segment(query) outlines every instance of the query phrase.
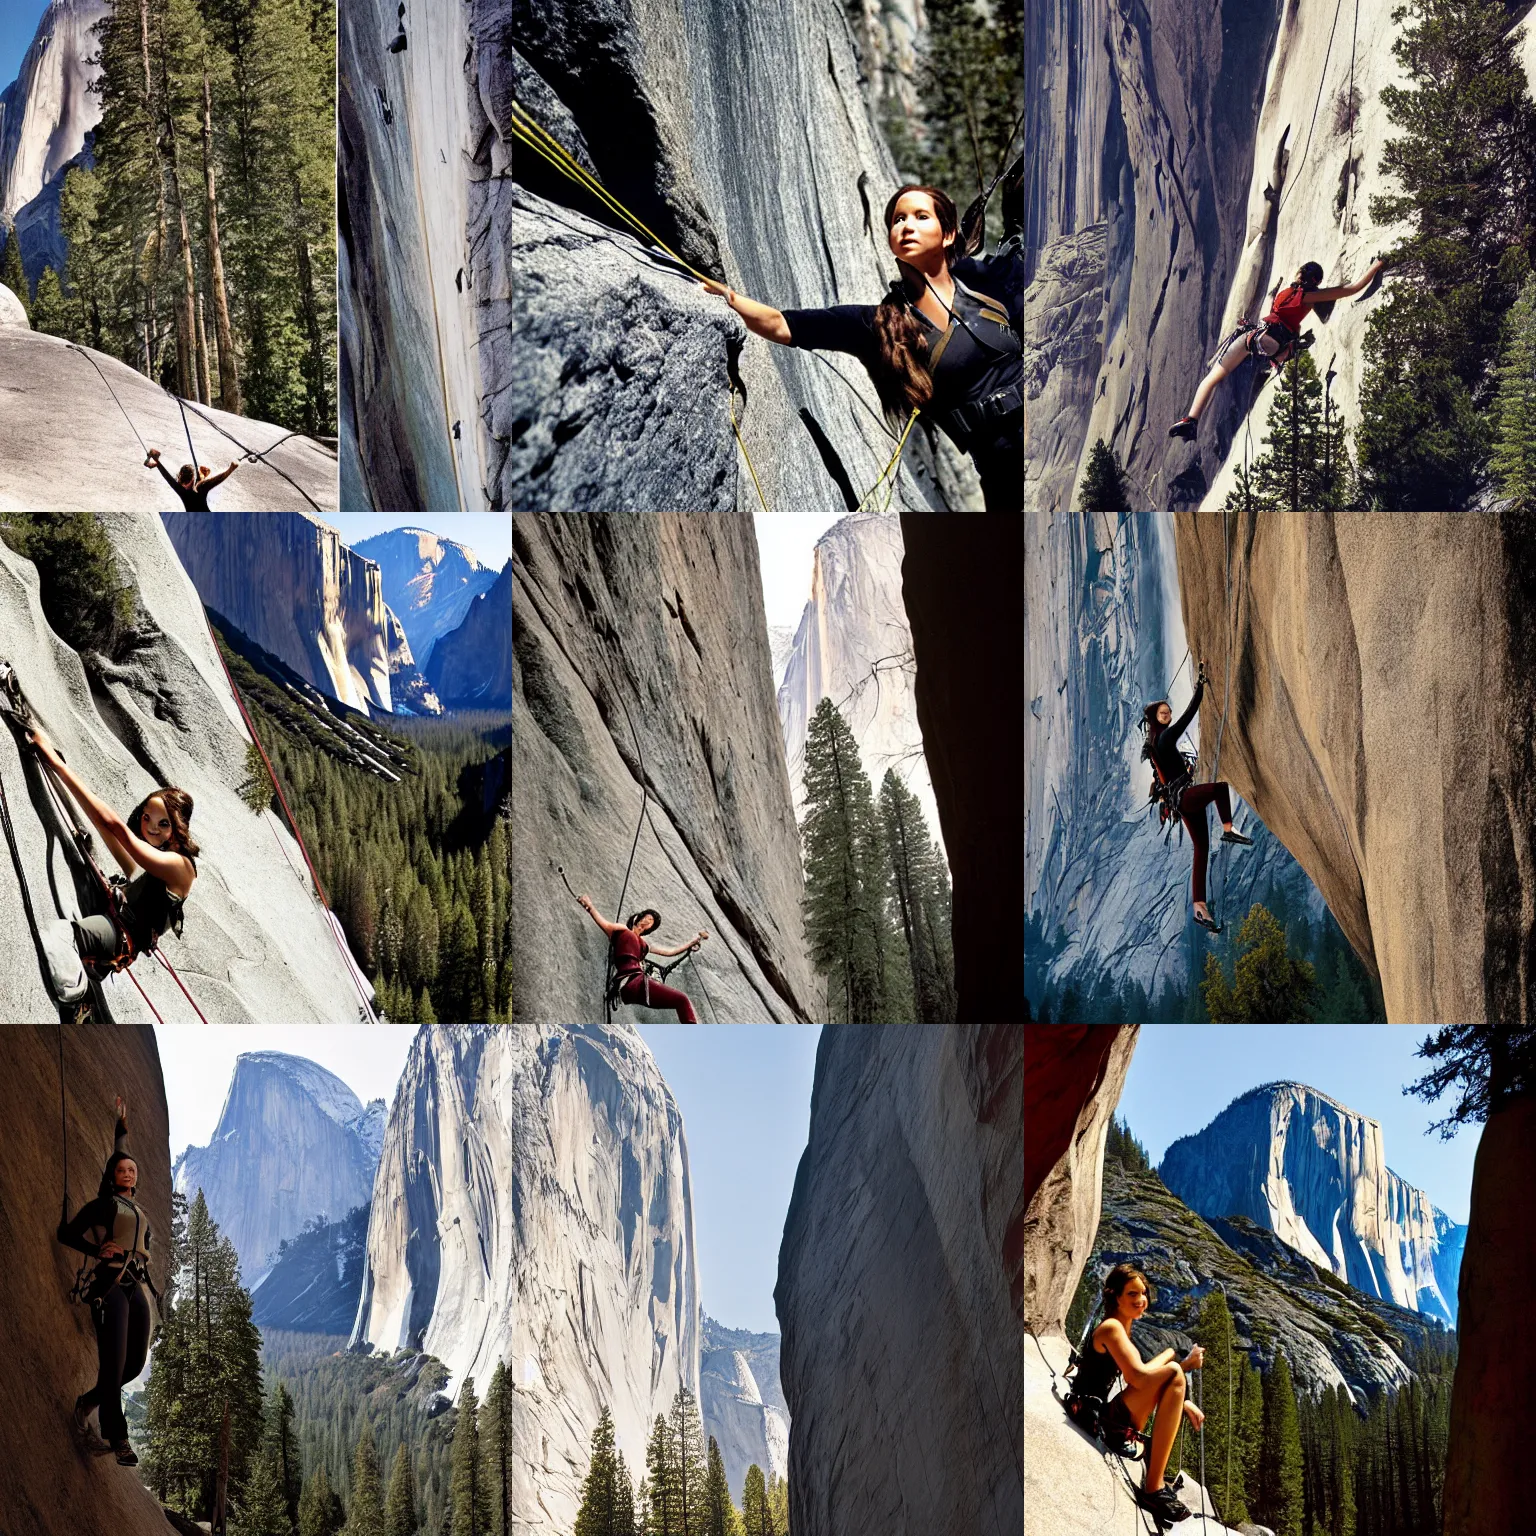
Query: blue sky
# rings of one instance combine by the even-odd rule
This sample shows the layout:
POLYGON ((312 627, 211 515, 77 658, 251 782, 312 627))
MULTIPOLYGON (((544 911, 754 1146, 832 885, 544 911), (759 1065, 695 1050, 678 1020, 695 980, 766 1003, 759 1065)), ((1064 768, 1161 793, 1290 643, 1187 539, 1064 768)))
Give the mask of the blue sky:
POLYGON ((47 0, 5 0, 0 6, 0 91, 17 78, 22 60, 35 34, 38 22, 47 7, 47 0))
POLYGON ((511 555, 511 513, 346 513, 334 512, 324 514, 322 520, 338 530, 349 547, 372 535, 400 527, 424 528, 469 547, 486 567, 499 571, 511 555))
POLYGON ((636 1026, 652 1051, 682 1113, 693 1189, 702 1309, 728 1327, 778 1333, 773 1297, 782 1231, 797 1167, 807 1139, 818 1027, 762 1025, 693 1026, 673 1024, 636 1026))
POLYGON ((1420 1025, 1206 1025, 1142 1025, 1118 1111, 1156 1164, 1171 1141, 1202 1128, 1246 1089, 1277 1079, 1299 1081, 1380 1122, 1387 1165, 1428 1195, 1434 1204, 1459 1223, 1467 1222, 1473 1164, 1481 1126, 1463 1127, 1449 1143, 1426 1127, 1447 1115, 1455 1094, 1429 1105, 1401 1090, 1425 1074, 1430 1064, 1414 1054, 1429 1031, 1420 1025))

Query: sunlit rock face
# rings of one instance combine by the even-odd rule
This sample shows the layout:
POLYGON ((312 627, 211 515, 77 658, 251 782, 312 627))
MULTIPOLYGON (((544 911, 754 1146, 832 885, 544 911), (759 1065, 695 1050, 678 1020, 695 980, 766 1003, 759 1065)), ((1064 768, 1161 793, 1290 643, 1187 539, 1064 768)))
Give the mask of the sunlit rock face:
POLYGON ((476 597, 496 583, 497 571, 484 565, 469 547, 425 529, 403 528, 376 534, 353 545, 354 552, 379 564, 385 600, 406 634, 417 665, 424 670, 440 637, 460 627, 476 597))
POLYGON ((604 1406, 612 1412, 618 1446, 639 1478, 648 1428, 682 1385, 698 1392, 699 1319, 691 1185, 681 1118, 649 1050, 631 1028, 596 1026, 457 1029, 425 1027, 417 1034, 396 1092, 375 1187, 355 1343, 423 1349, 446 1363, 457 1387, 470 1375, 482 1392, 497 1362, 507 1362, 513 1382, 514 1531, 565 1536, 575 1522, 593 1429, 604 1406))
POLYGON ((304 512, 234 517, 182 512, 163 514, 166 529, 202 600, 325 693, 365 713, 393 712, 385 606, 378 565, 349 549, 334 529, 304 512))
POLYGON ((99 41, 90 30, 111 11, 109 0, 51 0, 41 17, 16 79, 0 91, 0 220, 14 220, 29 281, 35 283, 45 263, 62 273, 66 251, 58 219, 58 204, 64 173, 86 150, 86 139, 101 117, 100 97, 90 90, 100 76, 99 41))
POLYGON ((250 1052, 239 1056, 218 1125, 207 1147, 188 1147, 176 1162, 176 1188, 191 1201, 201 1188, 214 1219, 236 1247, 247 1289, 261 1284, 282 1241, 294 1237, 315 1217, 337 1221, 368 1201, 381 1145, 385 1107, 380 1099, 365 1107, 341 1080, 308 1059, 276 1052, 250 1052))
POLYGON ((440 638, 427 665, 427 676, 446 706, 457 709, 510 709, 512 692, 512 649, 511 564, 510 559, 493 585, 471 602, 461 626, 440 638))
POLYGON ((393 610, 386 604, 386 628, 391 685, 391 698, 397 713, 441 714, 442 706, 430 684, 418 668, 408 638, 393 610))
POLYGON ((1362 1291, 1456 1325, 1457 1283, 1466 1230, 1433 1206, 1429 1198, 1387 1167, 1380 1124, 1305 1085, 1287 1082, 1263 1085, 1238 1098, 1200 1132, 1171 1143, 1157 1172, 1170 1190, 1205 1217, 1245 1216, 1276 1233, 1285 1243, 1362 1291))
POLYGON ((816 544, 810 576, 810 595, 787 659, 777 698, 797 816, 804 808, 804 747, 810 720, 823 697, 830 698, 848 721, 876 795, 886 772, 892 769, 921 802, 931 835, 938 837, 938 819, 912 693, 914 671, 910 628, 902 598, 901 571, 904 547, 898 518, 864 512, 838 521, 816 544))
POLYGON ((740 1505, 746 1472, 754 1463, 766 1474, 788 1475, 789 1416, 779 1379, 779 1336, 726 1328, 705 1315, 700 1366, 700 1405, 705 1434, 718 1442, 734 1502, 740 1505))

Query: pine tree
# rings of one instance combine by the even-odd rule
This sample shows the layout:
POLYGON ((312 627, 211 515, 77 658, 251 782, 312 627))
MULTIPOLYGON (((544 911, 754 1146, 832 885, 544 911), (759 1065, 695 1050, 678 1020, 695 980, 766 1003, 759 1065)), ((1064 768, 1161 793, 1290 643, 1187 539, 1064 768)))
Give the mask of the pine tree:
POLYGON ((645 1508, 646 1536, 683 1536, 681 1502, 668 1422, 665 1417, 657 1415, 647 1446, 647 1468, 645 1508))
POLYGON ((829 698, 824 698, 811 718, 805 745, 803 781, 807 811, 801 829, 805 852, 806 879, 804 903, 807 937, 813 964, 828 980, 829 1009, 836 1022, 887 1022, 885 987, 886 918, 884 897, 889 878, 869 785, 851 731, 829 698))
POLYGON ((236 1517, 231 1522, 232 1536, 292 1536, 292 1527, 281 1482, 279 1466, 271 1449, 264 1449, 252 1460, 236 1517))
POLYGON ((0 284, 10 289, 30 316, 31 300, 31 291, 26 279, 21 258, 19 237, 13 222, 7 218, 0 228, 0 235, 3 239, 3 250, 0 254, 0 284))
POLYGON ((372 1430, 366 1427, 359 1436, 354 1459, 350 1507, 344 1536, 386 1536, 377 1452, 372 1430))
POLYGON ((384 1513, 384 1536, 417 1536, 419 1529, 415 1487, 410 1458, 403 1442, 396 1450, 384 1513))
POLYGON ((744 1536, 774 1536, 772 1515, 768 1502, 766 1485, 761 1467, 754 1463, 749 1466, 745 1476, 742 1512, 744 1536))
POLYGON ((332 1490, 323 1461, 311 1475, 304 1488, 299 1507, 299 1536, 338 1536, 345 1524, 345 1512, 338 1497, 332 1490))
POLYGON ((1263 448, 1227 499, 1227 509, 1254 508, 1273 511, 1334 510, 1349 505, 1352 498, 1347 427, 1318 375, 1309 352, 1300 352, 1282 369, 1269 410, 1263 448))
POLYGON ((453 1441, 451 1482, 453 1509, 451 1536, 487 1536, 491 1519, 479 1448, 478 1407, 472 1378, 466 1377, 459 1396, 453 1441))
POLYGON ((953 1023, 956 1006, 950 921, 950 888, 941 853, 929 836, 918 800, 900 781, 893 770, 888 770, 881 784, 880 809, 892 879, 893 902, 909 967, 916 1022, 953 1023))
MULTIPOLYGON (((620 1536, 623 1529, 619 1517, 618 1460, 614 1442, 614 1428, 610 1412, 605 1405, 591 1439, 590 1458, 573 1536, 620 1536)), ((632 1518, 628 1529, 634 1529, 632 1518)))
POLYGON ((679 1387, 672 1404, 669 1426, 669 1451, 676 1480, 678 1510, 680 1517, 680 1536, 702 1536, 707 1522, 707 1460, 698 1403, 688 1387, 679 1387))
POLYGON ((515 1486, 511 1416, 511 1379, 505 1362, 497 1362, 479 1416, 479 1437, 483 1468, 482 1473, 490 1516, 487 1536, 513 1536, 513 1501, 515 1486))
POLYGON ((637 1513, 635 1492, 630 1474, 621 1451, 616 1458, 614 1525, 616 1536, 634 1536, 640 1528, 637 1524, 637 1513))
POLYGON ((766 1498, 774 1536, 789 1536, 789 1521, 788 1488, 787 1480, 770 1471, 767 1481, 766 1498))
POLYGON ((1239 952, 1233 983, 1228 983, 1220 962, 1214 954, 1208 955, 1201 989, 1210 1021, 1232 1023, 1285 1023, 1310 1021, 1318 992, 1313 965, 1289 954, 1284 929, 1264 906, 1254 903, 1237 934, 1239 952))
POLYGON ((705 1495, 706 1517, 704 1536, 732 1536, 735 1516, 722 1456, 715 1438, 711 1435, 708 1442, 708 1458, 705 1495))
POLYGON ((1195 1332, 1206 1348, 1202 1392, 1206 1419, 1204 1432, 1209 1491, 1223 1523, 1232 1528, 1249 1520, 1244 1493, 1243 1458, 1238 1442, 1241 1432, 1238 1374, 1247 1357, 1236 1349, 1234 1324, 1224 1296, 1214 1291, 1203 1303, 1195 1332))
POLYGON ((290 1529, 287 1536, 297 1529, 299 1503, 302 1493, 302 1460, 294 1427, 295 1410, 293 1400, 285 1385, 280 1382, 273 1388, 266 1415, 265 1448, 270 1454, 277 1472, 290 1529))
POLYGON ((1491 464, 1500 494, 1512 510, 1528 513, 1536 512, 1536 276, 1528 277, 1508 316, 1506 336, 1498 372, 1498 393, 1493 409, 1495 435, 1491 464))
POLYGON ((1295 1394, 1287 1358, 1283 1353, 1277 1353, 1274 1367, 1263 1382, 1263 1440, 1260 1459, 1258 1517, 1280 1536, 1303 1536, 1303 1505, 1302 1456, 1295 1394))
POLYGON ((1131 510, 1125 486, 1123 472, 1117 456, 1100 436, 1091 452, 1079 493, 1078 508, 1084 513, 1119 512, 1131 510))
POLYGON ((45 265, 38 279, 30 316, 33 330, 74 340, 80 340, 75 305, 65 296, 57 273, 52 266, 45 265))

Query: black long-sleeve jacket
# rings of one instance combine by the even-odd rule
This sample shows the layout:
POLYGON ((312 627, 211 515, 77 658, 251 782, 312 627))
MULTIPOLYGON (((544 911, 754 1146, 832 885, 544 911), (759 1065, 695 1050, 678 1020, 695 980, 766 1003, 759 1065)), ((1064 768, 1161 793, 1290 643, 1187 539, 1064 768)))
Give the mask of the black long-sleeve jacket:
POLYGON ((1205 685, 1203 678, 1197 685, 1190 702, 1183 713, 1164 727, 1150 741, 1150 757, 1165 782, 1171 782, 1185 771, 1185 764, 1178 745, 1179 739, 1199 710, 1205 685))
POLYGON ((105 1167, 99 1191, 71 1220, 60 1222, 56 1234, 57 1241, 98 1261, 85 1291, 89 1300, 103 1294, 123 1279, 126 1268, 147 1278, 152 1231, 147 1215, 136 1202, 114 1191, 112 1180, 116 1165, 127 1156, 127 1127, 120 1119, 116 1126, 114 1150, 105 1167), (121 1257, 100 1259, 100 1248, 110 1239, 125 1251, 121 1257))

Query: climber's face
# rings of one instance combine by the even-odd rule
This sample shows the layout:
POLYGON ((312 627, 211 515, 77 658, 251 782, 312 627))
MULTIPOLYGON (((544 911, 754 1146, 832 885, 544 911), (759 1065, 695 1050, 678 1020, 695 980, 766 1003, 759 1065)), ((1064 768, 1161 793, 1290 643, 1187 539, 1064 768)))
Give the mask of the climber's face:
POLYGON ((898 258, 922 266, 942 253, 955 236, 945 234, 930 195, 920 191, 911 191, 901 197, 892 213, 888 237, 891 252, 898 258))
POLYGON ((1171 708, 1167 703, 1159 705, 1156 716, 1159 725, 1166 726, 1171 723, 1172 716, 1171 712, 1171 708))
POLYGON ((1138 1277, 1132 1277, 1125 1287, 1120 1296, 1118 1309, 1121 1316, 1132 1321, 1139 1319, 1146 1311, 1148 1303, 1146 1284, 1138 1277))
POLYGON ((131 1194, 137 1187, 137 1165, 131 1158, 126 1158, 116 1164, 114 1171, 114 1187, 120 1192, 131 1194))
POLYGON ((171 834, 171 824, 163 798, 155 795, 147 802, 142 813, 139 834, 145 841, 158 848, 166 846, 171 834))

